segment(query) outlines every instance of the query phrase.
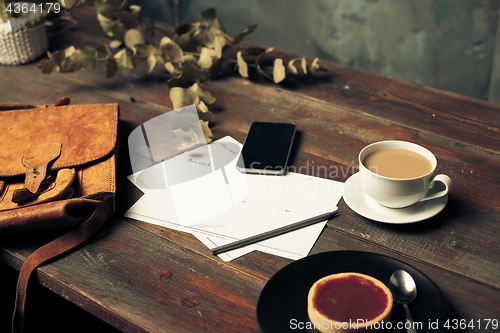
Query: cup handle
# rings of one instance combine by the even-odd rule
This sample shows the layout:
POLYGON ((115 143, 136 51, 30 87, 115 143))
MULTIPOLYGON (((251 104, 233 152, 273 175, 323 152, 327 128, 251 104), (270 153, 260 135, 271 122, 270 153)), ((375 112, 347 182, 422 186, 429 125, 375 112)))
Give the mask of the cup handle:
POLYGON ((441 174, 439 174, 434 177, 430 183, 429 188, 429 190, 433 188, 436 181, 438 181, 444 184, 445 185, 445 189, 436 193, 428 194, 423 198, 420 201, 420 202, 429 200, 441 197, 445 195, 449 192, 450 192, 453 186, 453 183, 451 179, 447 175, 441 174))

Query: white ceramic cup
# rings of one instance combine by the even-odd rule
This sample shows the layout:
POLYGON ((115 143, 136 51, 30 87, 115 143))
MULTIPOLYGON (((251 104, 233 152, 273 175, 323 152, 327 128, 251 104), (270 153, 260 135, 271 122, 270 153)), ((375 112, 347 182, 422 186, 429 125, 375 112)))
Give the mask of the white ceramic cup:
POLYGON ((447 175, 441 174, 434 176, 434 173, 437 166, 437 159, 428 149, 413 143, 402 141, 381 141, 370 144, 361 150, 358 157, 359 167, 359 177, 366 193, 368 195, 380 204, 390 208, 401 208, 413 205, 418 202, 429 200, 441 197, 447 194, 452 188, 453 182, 447 175), (410 150, 420 154, 427 158, 431 162, 432 170, 426 174, 419 177, 411 178, 392 178, 379 175, 369 170, 363 163, 364 158, 370 153, 384 148, 398 148, 410 150), (442 182, 446 189, 430 194, 427 192, 434 187, 435 182, 442 182))

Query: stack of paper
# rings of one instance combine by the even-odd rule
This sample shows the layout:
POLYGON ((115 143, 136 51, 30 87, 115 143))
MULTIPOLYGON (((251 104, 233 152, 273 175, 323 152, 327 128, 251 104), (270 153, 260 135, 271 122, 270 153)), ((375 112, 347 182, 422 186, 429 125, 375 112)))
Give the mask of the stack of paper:
MULTIPOLYGON (((230 137, 225 137, 208 145, 197 148, 129 176, 129 180, 145 193, 125 214, 126 217, 194 234, 207 247, 212 248, 334 210, 342 195, 342 183, 330 180, 290 172, 283 176, 272 176, 245 174, 238 171, 235 165, 242 145, 230 137)), ((325 221, 251 245, 218 255, 224 260, 228 261, 255 250, 259 250, 291 259, 300 259, 308 254, 324 227, 325 221)))

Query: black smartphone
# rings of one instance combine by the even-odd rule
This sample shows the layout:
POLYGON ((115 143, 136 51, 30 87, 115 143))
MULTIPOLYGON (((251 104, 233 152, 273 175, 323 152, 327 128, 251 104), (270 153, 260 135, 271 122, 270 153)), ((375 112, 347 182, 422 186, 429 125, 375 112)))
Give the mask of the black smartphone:
POLYGON ((247 135, 236 166, 239 171, 246 173, 254 173, 270 175, 281 175, 285 173, 296 130, 296 125, 289 123, 259 122, 253 122, 247 135))

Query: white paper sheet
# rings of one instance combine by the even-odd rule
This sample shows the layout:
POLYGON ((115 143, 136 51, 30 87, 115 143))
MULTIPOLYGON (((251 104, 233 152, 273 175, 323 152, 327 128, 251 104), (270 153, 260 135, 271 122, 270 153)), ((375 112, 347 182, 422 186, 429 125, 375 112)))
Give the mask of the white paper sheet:
MULTIPOLYGON (((146 194, 125 213, 127 217, 193 234, 207 247, 212 248, 334 210, 342 195, 343 183, 295 173, 289 173, 283 176, 271 176, 244 174, 238 171, 235 166, 241 144, 230 137, 225 137, 205 147, 201 147, 173 158, 130 176, 129 179, 146 194), (175 176, 181 172, 182 182, 175 176)), ((300 259, 308 254, 326 224, 325 221, 245 247, 220 254, 219 257, 226 261, 233 259, 257 249, 261 251, 292 259, 300 259)))

